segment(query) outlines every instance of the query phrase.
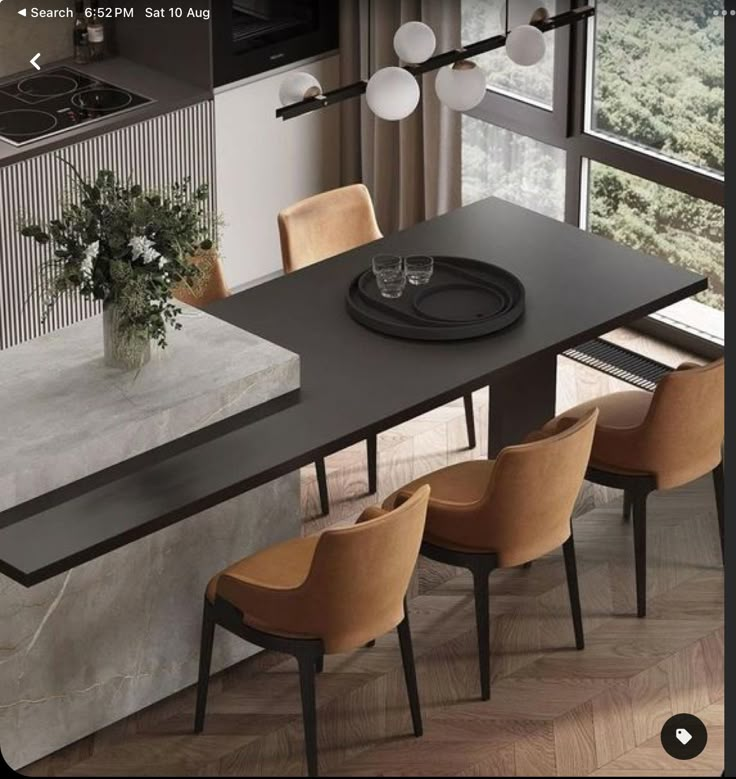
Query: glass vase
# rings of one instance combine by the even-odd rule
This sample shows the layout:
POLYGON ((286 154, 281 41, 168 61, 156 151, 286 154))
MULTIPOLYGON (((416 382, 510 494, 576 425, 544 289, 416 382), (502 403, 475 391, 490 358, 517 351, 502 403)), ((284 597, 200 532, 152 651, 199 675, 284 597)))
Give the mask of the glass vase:
POLYGON ((139 370, 151 360, 151 344, 147 332, 137 332, 121 327, 119 309, 115 304, 109 303, 104 304, 103 313, 104 360, 106 366, 126 371, 139 370))

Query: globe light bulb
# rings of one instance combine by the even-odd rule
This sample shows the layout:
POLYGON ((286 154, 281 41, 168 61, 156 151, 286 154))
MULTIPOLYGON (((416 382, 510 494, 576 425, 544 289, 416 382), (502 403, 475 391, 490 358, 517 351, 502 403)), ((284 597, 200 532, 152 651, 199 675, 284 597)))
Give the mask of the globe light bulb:
POLYGON ((508 35, 506 41, 506 51, 510 59, 517 64, 523 66, 531 66, 537 64, 544 56, 546 49, 543 33, 538 28, 531 25, 522 25, 512 30, 508 35))
POLYGON ((487 87, 485 74, 475 63, 467 60, 461 60, 453 65, 441 68, 438 72, 435 83, 436 92, 440 101, 450 109, 461 112, 470 110, 480 104, 485 96, 487 87))
POLYGON ((280 86, 279 93, 279 99, 282 106, 286 106, 300 102, 305 99, 317 97, 323 93, 320 82, 312 75, 305 72, 296 72, 288 75, 283 81, 280 86))
POLYGON ((509 31, 521 25, 536 24, 546 21, 549 17, 549 12, 540 0, 509 0, 509 18, 507 24, 506 15, 506 5, 503 1, 499 10, 500 25, 503 31, 509 31))
POLYGON ((416 79, 408 72, 402 68, 392 66, 378 70, 369 80, 366 91, 366 97, 367 103, 372 112, 380 118, 389 121, 399 121, 409 116, 417 107, 420 97, 420 89, 416 79))
POLYGON ((436 47, 436 37, 432 29, 424 23, 416 21, 411 21, 402 25, 395 34, 393 43, 396 54, 400 59, 409 64, 419 64, 424 62, 432 56, 436 47))

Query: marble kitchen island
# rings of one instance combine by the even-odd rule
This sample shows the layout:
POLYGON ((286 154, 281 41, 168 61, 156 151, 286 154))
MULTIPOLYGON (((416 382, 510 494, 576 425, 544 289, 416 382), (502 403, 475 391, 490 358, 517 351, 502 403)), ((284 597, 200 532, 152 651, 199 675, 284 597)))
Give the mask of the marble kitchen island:
MULTIPOLYGON (((81 533, 91 551, 75 566, 39 575, 31 587, 25 579, 25 563, 15 563, 10 576, 0 575, 0 749, 9 766, 17 769, 184 688, 196 680, 202 596, 208 578, 228 564, 267 545, 300 534, 298 474, 282 475, 248 491, 195 505, 174 517, 156 505, 179 484, 197 481, 196 465, 168 480, 153 477, 151 468, 230 430, 245 430, 252 421, 270 413, 273 404, 288 403, 299 394, 299 356, 206 314, 187 308, 182 318, 183 330, 171 333, 169 349, 155 351, 152 361, 136 376, 105 368, 102 361, 102 326, 98 317, 0 353, 0 395, 4 404, 0 430, 0 554, 23 543, 21 558, 31 570, 41 570, 40 550, 76 548, 81 533), (129 477, 139 476, 131 500, 144 501, 158 520, 132 534, 114 534, 103 515, 81 515, 73 528, 51 520, 26 537, 14 513, 30 505, 41 515, 45 504, 62 505, 70 489, 76 496, 119 477, 122 468, 129 477)), ((236 663, 253 651, 241 641, 222 634, 217 638, 213 671, 236 663)))

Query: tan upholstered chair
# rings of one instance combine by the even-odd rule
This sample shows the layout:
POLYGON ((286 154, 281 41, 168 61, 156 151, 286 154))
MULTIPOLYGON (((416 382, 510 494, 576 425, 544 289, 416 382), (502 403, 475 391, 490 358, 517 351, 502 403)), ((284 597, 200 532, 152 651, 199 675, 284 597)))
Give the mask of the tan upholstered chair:
POLYGON ((565 412, 565 418, 581 418, 593 405, 600 409, 587 479, 596 483, 624 490, 624 516, 628 520, 633 506, 637 603, 638 617, 646 616, 646 508, 648 495, 653 491, 678 487, 709 473, 713 474, 722 551, 724 538, 722 444, 724 436, 725 397, 724 392, 725 369, 724 359, 702 366, 686 363, 660 380, 653 394, 643 391, 630 391, 611 394, 565 412))
POLYGON ((592 445, 597 412, 594 408, 576 423, 555 419, 545 431, 532 434, 524 444, 503 448, 495 461, 471 461, 448 467, 416 480, 388 498, 384 504, 385 509, 397 505, 423 486, 430 485, 431 493, 421 554, 433 560, 469 569, 473 573, 482 699, 490 699, 489 574, 496 568, 514 567, 528 563, 562 546, 564 555, 577 649, 583 649, 584 642, 571 522, 573 507, 582 484, 592 445))
POLYGON ((424 488, 391 513, 377 507, 368 508, 353 527, 325 531, 319 535, 291 540, 256 554, 229 567, 210 581, 205 598, 195 731, 203 730, 214 629, 216 624, 261 647, 295 655, 299 664, 308 768, 310 777, 317 774, 315 671, 321 670, 323 655, 358 649, 394 628, 398 630, 415 735, 420 737, 422 728, 405 595, 417 560, 425 522, 429 488, 424 488))
POLYGON ((203 308, 213 302, 229 297, 230 291, 225 281, 222 264, 215 250, 200 250, 191 258, 191 262, 200 269, 200 275, 189 284, 180 284, 174 291, 174 297, 181 302, 197 308, 203 308))
POLYGON ((319 194, 301 201, 282 211, 278 217, 284 272, 289 273, 379 239, 383 237, 377 223, 370 193, 363 184, 355 184, 319 194))
MULTIPOLYGON (((336 189, 307 198, 282 211, 277 217, 281 243, 283 267, 285 273, 292 272, 382 238, 369 191, 362 183, 336 189)), ((367 441, 369 493, 374 494, 377 489, 377 440, 374 434, 367 441)), ((322 514, 329 514, 329 500, 324 459, 316 461, 317 475, 322 514)), ((469 448, 474 449, 476 445, 474 413, 471 395, 466 395, 464 399, 469 448)))

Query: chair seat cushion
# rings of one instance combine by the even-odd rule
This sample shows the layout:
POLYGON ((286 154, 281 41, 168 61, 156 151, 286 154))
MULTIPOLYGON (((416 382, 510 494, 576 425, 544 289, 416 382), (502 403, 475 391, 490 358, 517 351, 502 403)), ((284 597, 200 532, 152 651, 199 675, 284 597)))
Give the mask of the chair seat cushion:
POLYGON ((580 419, 593 408, 599 408, 599 413, 590 461, 591 466, 603 470, 639 475, 643 473, 632 466, 631 457, 632 451, 631 442, 634 434, 643 424, 649 411, 653 395, 645 391, 625 391, 607 395, 577 406, 565 412, 561 415, 565 418, 580 419))
POLYGON ((425 541, 438 546, 460 551, 487 552, 494 551, 467 544, 467 538, 476 534, 468 533, 468 523, 478 522, 478 507, 488 488, 495 461, 478 460, 465 462, 444 468, 415 480, 391 495, 382 505, 389 510, 399 505, 423 485, 429 485, 431 490, 424 536, 425 541))

